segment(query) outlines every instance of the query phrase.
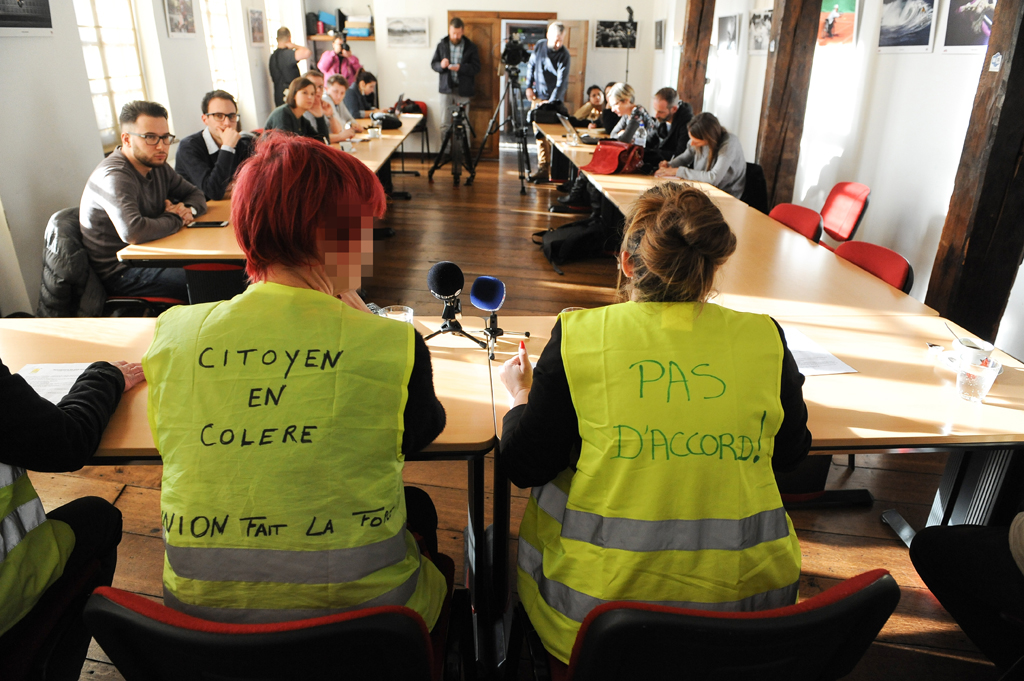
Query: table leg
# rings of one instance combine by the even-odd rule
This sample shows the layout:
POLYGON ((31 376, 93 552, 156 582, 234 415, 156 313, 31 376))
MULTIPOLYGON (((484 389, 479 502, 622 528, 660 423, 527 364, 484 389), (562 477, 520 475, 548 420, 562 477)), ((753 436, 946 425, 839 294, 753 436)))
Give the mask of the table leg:
POLYGON ((507 653, 506 648, 507 634, 506 622, 510 620, 508 607, 509 603, 509 554, 511 483, 501 472, 496 459, 493 476, 493 532, 492 564, 494 617, 493 634, 496 648, 495 663, 500 667, 504 663, 507 653))
POLYGON ((483 672, 483 676, 489 676, 494 667, 494 646, 492 632, 493 583, 491 577, 491 561, 484 517, 485 488, 484 483, 484 460, 482 456, 469 460, 468 465, 468 477, 469 525, 467 529, 467 554, 465 558, 469 567, 470 588, 475 620, 475 633, 478 668, 483 672))

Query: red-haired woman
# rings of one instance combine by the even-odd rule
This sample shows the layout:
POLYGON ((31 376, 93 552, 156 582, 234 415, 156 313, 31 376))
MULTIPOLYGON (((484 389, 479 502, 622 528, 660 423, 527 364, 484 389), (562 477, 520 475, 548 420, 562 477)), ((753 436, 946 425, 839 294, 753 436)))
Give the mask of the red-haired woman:
POLYGON ((154 437, 163 458, 162 509, 166 555, 164 578, 165 604, 203 619, 233 622, 285 621, 380 605, 404 605, 417 611, 431 628, 436 622, 446 590, 444 576, 421 554, 412 532, 420 533, 429 551, 436 551, 436 513, 425 492, 402 488, 403 457, 424 447, 444 429, 445 414, 433 391, 429 352, 411 325, 371 315, 353 291, 372 262, 372 217, 384 214, 385 197, 377 178, 359 161, 310 139, 272 133, 261 140, 238 174, 232 202, 232 221, 252 285, 230 301, 181 307, 161 316, 143 364, 150 380, 149 413, 154 437))

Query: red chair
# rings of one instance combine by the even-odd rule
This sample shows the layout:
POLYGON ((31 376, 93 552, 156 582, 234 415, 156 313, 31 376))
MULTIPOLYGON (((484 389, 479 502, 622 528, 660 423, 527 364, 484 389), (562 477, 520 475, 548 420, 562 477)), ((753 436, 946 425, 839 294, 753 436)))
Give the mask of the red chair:
POLYGON ((228 300, 241 293, 247 288, 248 282, 244 269, 240 265, 221 263, 199 263, 184 266, 190 304, 196 304, 228 300))
POLYGON ((384 606, 304 620, 267 624, 227 624, 195 618, 138 595, 108 587, 96 588, 83 614, 92 634, 126 681, 180 681, 184 679, 215 679, 222 681, 303 679, 309 681, 343 678, 385 680, 434 680, 460 678, 462 657, 472 651, 472 633, 468 591, 450 591, 455 569, 449 557, 437 556, 447 560, 447 566, 439 564, 449 584, 449 595, 432 634, 416 611, 400 606, 384 606))
POLYGON ((526 630, 535 679, 594 681, 640 679, 647 681, 690 679, 714 679, 718 681, 823 681, 841 678, 851 672, 893 612, 900 599, 900 589, 887 570, 876 569, 857 576, 798 604, 771 610, 751 612, 712 612, 628 602, 609 602, 595 608, 586 617, 577 636, 568 667, 546 653, 520 606, 517 615, 526 630), (538 649, 547 660, 535 658, 538 649))
POLYGON ((842 242, 850 240, 859 226, 869 204, 870 189, 862 184, 851 182, 840 182, 833 187, 821 211, 824 232, 833 239, 842 242))
POLYGON ((866 242, 846 242, 839 245, 835 250, 836 255, 849 261, 905 293, 909 293, 914 283, 914 276, 912 267, 906 259, 898 253, 887 248, 866 242))
POLYGON ((818 244, 822 233, 823 218, 820 214, 810 209, 791 203, 782 203, 775 206, 770 212, 769 216, 812 241, 818 244))

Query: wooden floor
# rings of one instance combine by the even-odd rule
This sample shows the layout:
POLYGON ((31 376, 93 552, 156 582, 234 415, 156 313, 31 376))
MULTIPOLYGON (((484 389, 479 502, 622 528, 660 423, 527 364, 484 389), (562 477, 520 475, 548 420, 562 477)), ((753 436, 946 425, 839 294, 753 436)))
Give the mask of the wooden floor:
MULTIPOLYGON (((612 259, 565 266, 565 277, 555 273, 529 238, 532 233, 572 219, 547 213, 547 207, 556 195, 553 186, 531 187, 520 197, 514 156, 506 155, 500 162, 481 163, 475 186, 452 188, 450 176, 439 172, 431 185, 425 177, 394 176, 396 187, 412 192, 413 201, 392 204, 385 222, 399 232, 393 239, 376 244, 374 277, 364 283, 371 300, 381 304, 409 304, 420 315, 439 315, 442 306, 426 290, 426 272, 434 262, 444 259, 456 261, 466 274, 467 287, 479 275, 499 276, 509 287, 504 311, 513 314, 553 314, 568 306, 594 306, 615 301, 616 269, 612 259)), ((883 510, 897 507, 916 528, 923 525, 943 467, 944 455, 863 455, 852 470, 845 468, 845 456, 834 459, 829 480, 829 488, 869 488, 877 500, 872 509, 792 512, 801 545, 803 565, 800 594, 803 599, 870 568, 886 567, 903 589, 899 607, 849 680, 901 679, 905 681, 984 680, 999 678, 992 665, 988 664, 919 580, 904 546, 878 518, 883 510)), ((83 495, 97 495, 114 503, 124 513, 124 532, 114 586, 156 598, 161 596, 162 547, 159 514, 160 466, 91 467, 72 474, 31 474, 47 510, 83 495)), ((466 464, 459 462, 419 462, 406 464, 405 480, 427 490, 438 508, 440 549, 454 558, 461 573, 463 530, 466 520, 466 464)), ((83 670, 82 679, 121 679, 95 643, 83 670)), ((515 537, 529 491, 513 488, 512 525, 515 537)), ((427 169, 418 162, 407 162, 407 168, 427 169)))

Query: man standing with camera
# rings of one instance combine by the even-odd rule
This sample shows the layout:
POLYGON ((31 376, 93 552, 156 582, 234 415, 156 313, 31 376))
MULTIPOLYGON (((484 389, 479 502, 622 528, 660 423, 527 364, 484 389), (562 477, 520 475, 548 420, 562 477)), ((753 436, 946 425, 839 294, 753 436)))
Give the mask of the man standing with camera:
MULTIPOLYGON (((538 41, 527 65, 526 74, 527 88, 525 94, 535 108, 547 102, 555 101, 564 102, 569 81, 570 67, 570 52, 563 44, 565 33, 565 25, 555 20, 548 26, 546 38, 538 41)), ((550 168, 550 143, 541 138, 538 142, 538 168, 536 173, 529 178, 531 182, 547 181, 550 168)))
POLYGON ((467 115, 470 100, 474 93, 474 80, 481 67, 478 49, 464 34, 464 22, 456 16, 450 22, 447 36, 438 43, 430 65, 439 75, 440 104, 442 115, 441 135, 442 141, 451 125, 452 109, 465 103, 467 115))

